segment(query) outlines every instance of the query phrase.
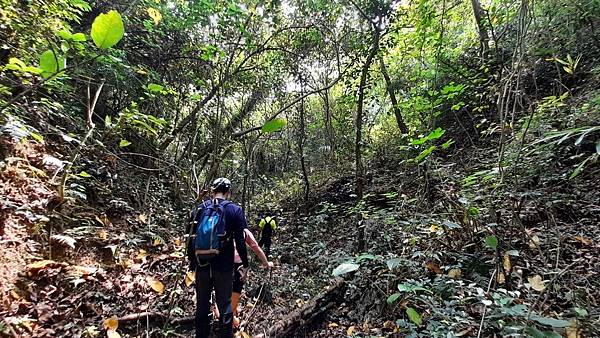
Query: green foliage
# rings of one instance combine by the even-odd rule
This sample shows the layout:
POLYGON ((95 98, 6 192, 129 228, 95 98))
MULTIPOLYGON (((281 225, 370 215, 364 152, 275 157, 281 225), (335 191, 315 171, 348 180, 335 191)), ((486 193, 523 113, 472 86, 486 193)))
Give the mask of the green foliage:
POLYGON ((59 55, 51 50, 44 52, 40 57, 40 68, 42 71, 42 75, 45 79, 58 73, 66 67, 66 59, 62 56, 59 55))
POLYGON ((97 16, 92 25, 91 32, 91 36, 96 46, 101 49, 107 49, 117 44, 121 40, 124 35, 124 26, 120 13, 114 10, 112 10, 107 13, 102 13, 97 16))
POLYGON ((287 123, 288 122, 284 119, 278 118, 268 121, 262 126, 261 131, 264 133, 270 133, 279 131, 283 129, 287 123))
POLYGON ((496 250, 498 245, 498 240, 496 236, 494 235, 490 235, 485 238, 485 245, 493 250, 496 250))
POLYGON ((420 314, 413 308, 411 307, 407 307, 406 312, 407 315, 412 322, 418 326, 421 326, 422 324, 422 318, 420 314))

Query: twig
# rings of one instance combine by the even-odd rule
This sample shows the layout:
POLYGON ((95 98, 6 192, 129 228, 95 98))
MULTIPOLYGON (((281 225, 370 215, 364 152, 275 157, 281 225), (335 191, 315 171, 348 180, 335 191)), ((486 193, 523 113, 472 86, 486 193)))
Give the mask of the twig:
MULTIPOLYGON (((481 336, 484 322, 487 312, 487 307, 488 307, 485 303, 484 305, 484 309, 483 314, 481 319, 477 336, 477 338, 480 338, 481 336)), ((497 274, 497 268, 495 268, 488 284, 488 287, 486 293, 489 293, 492 283, 494 279, 497 274)))

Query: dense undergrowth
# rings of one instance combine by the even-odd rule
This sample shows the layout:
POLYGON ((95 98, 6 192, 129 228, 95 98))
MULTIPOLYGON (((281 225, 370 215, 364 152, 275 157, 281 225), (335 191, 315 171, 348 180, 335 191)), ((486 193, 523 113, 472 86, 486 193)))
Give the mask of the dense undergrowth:
POLYGON ((252 227, 262 212, 274 213, 280 222, 273 248, 276 269, 270 273, 255 266, 242 301, 241 336, 265 335, 334 285, 343 285, 345 295, 334 300, 314 321, 302 323, 295 336, 410 337, 600 337, 599 231, 600 84, 599 3, 595 0, 579 1, 551 0, 541 2, 498 0, 464 2, 369 0, 345 1, 250 1, 234 0, 164 1, 0 0, 0 335, 10 337, 154 337, 191 336, 194 294, 183 251, 185 216, 212 178, 228 175, 235 184, 234 198, 245 210, 252 227))

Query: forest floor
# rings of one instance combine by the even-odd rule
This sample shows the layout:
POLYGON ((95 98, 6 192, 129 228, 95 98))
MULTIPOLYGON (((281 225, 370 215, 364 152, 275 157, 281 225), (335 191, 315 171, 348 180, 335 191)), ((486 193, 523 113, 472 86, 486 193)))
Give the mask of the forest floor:
MULTIPOLYGON (((569 147, 552 154, 546 171, 529 173, 527 160, 513 170, 522 173, 518 182, 499 183, 494 144, 473 154, 466 149, 431 163, 426 170, 392 162, 373 165, 363 202, 356 203, 352 176, 332 178, 312 191, 308 201, 292 198, 285 199, 271 252, 277 267, 270 273, 258 267, 255 259, 241 309, 242 326, 239 335, 285 336, 314 337, 348 336, 469 337, 481 336, 600 337, 600 228, 600 192, 597 188, 600 170, 592 166, 576 180, 565 179, 580 159, 569 157, 569 147)), ((0 274, 1 284, 0 335, 10 337, 95 337, 117 332, 123 337, 191 336, 195 292, 186 273, 182 224, 190 206, 177 204, 168 187, 174 183, 169 176, 134 172, 113 154, 92 148, 82 154, 83 171, 69 177, 66 200, 56 203, 56 174, 69 153, 68 137, 44 143, 1 138, 5 158, 0 169, 1 217, 0 274)))

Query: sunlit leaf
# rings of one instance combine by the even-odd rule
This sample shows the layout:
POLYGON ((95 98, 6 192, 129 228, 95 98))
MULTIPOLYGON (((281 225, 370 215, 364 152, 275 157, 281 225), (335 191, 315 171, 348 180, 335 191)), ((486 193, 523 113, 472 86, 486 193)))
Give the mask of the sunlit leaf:
POLYGON ((193 271, 188 271, 185 276, 185 283, 187 287, 190 287, 195 281, 195 272, 193 271))
POLYGON ((96 46, 101 49, 107 49, 117 44, 124 36, 124 28, 121 16, 118 11, 112 10, 107 13, 102 13, 96 17, 93 23, 92 22, 91 36, 96 46))
POLYGON ((119 147, 124 148, 122 147, 126 147, 132 144, 128 141, 124 139, 121 139, 119 143, 119 147))
POLYGON ((104 329, 109 330, 117 330, 119 322, 118 323, 118 318, 115 316, 113 316, 103 321, 105 322, 103 322, 104 329))
POLYGON ((50 238, 62 244, 70 247, 73 249, 75 249, 76 239, 73 238, 69 236, 61 235, 52 235, 50 238))
POLYGON ((164 284, 160 281, 157 279, 153 277, 148 277, 147 276, 146 281, 148 284, 152 289, 153 290, 158 293, 161 294, 164 292, 164 284))
POLYGON ((288 122, 284 119, 278 118, 268 121, 262 126, 261 131, 265 133, 277 132, 284 128, 287 123, 288 122))
POLYGON ((461 269, 457 268, 455 268, 448 271, 448 276, 451 278, 455 279, 459 279, 461 277, 462 273, 461 269))
POLYGON ((543 291, 545 288, 545 284, 540 275, 536 275, 532 277, 528 277, 528 283, 525 284, 537 291, 543 291))
POLYGON ((360 265, 354 263, 348 262, 341 264, 333 270, 333 276, 339 276, 355 271, 359 269, 360 265))
POLYGON ((86 178, 88 178, 93 177, 90 174, 85 171, 81 171, 78 175, 78 176, 86 178))
POLYGON ((39 66, 42 71, 42 75, 45 79, 57 73, 62 70, 66 67, 66 59, 58 54, 51 50, 48 50, 41 54, 40 58, 40 62, 39 66))
POLYGON ((120 334, 115 330, 107 330, 107 338, 121 338, 120 334))
POLYGON ((158 25, 162 19, 162 15, 161 14, 157 9, 150 7, 146 9, 148 14, 153 20, 155 25, 158 25))
POLYGON ((152 83, 147 85, 147 89, 151 92, 162 92, 164 90, 164 86, 157 84, 152 83))

